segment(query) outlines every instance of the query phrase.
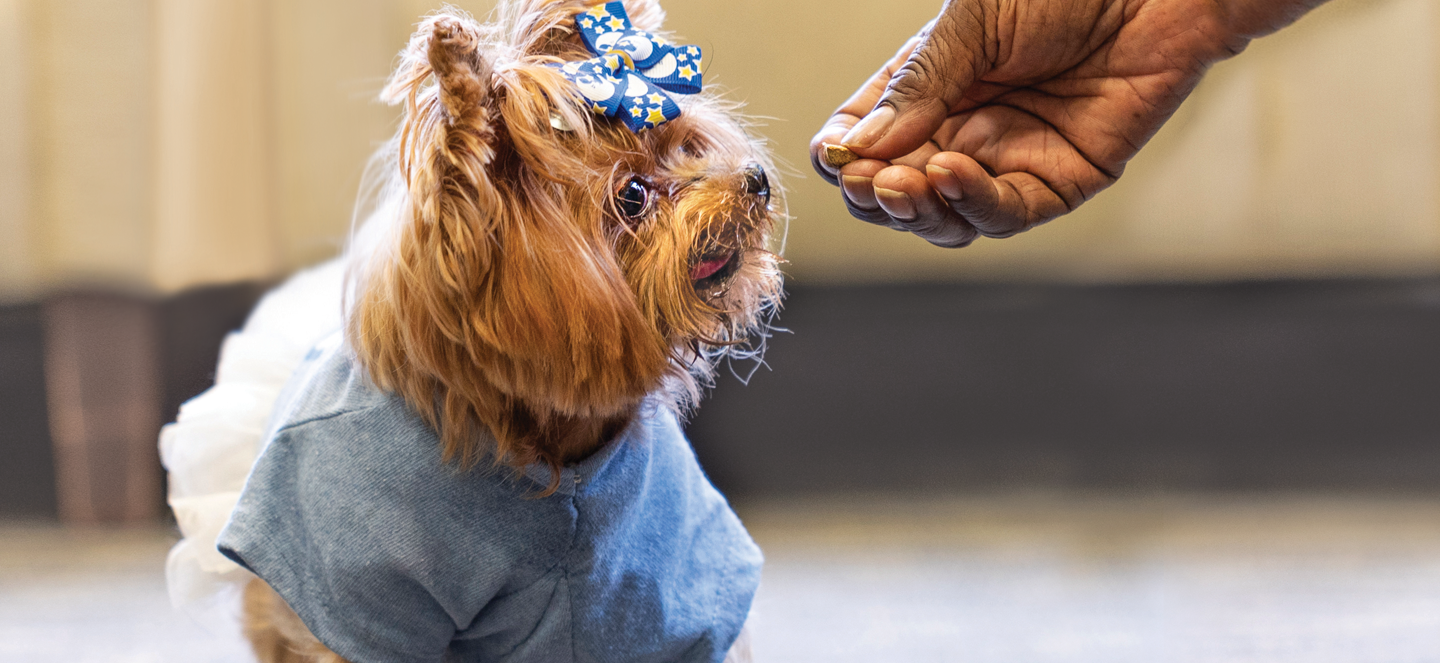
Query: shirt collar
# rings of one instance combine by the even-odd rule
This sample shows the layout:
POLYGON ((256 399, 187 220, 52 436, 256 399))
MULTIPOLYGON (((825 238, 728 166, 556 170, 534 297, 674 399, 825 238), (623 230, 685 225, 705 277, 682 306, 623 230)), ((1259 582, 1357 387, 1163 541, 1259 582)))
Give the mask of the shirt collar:
MULTIPOLYGON (((641 405, 636 415, 621 433, 590 456, 578 462, 561 468, 560 479, 556 492, 565 495, 573 495, 584 486, 590 483, 603 472, 617 454, 628 445, 643 444, 648 436, 649 421, 662 414, 665 408, 648 398, 641 405)), ((544 463, 533 463, 525 467, 524 474, 528 479, 547 488, 551 485, 552 469, 544 463)))

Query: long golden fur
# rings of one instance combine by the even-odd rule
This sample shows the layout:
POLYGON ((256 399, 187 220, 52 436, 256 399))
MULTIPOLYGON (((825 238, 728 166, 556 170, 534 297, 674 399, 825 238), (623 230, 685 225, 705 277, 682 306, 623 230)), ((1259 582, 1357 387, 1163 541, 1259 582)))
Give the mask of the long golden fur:
MULTIPOLYGON (((446 459, 468 467, 484 460, 516 468, 538 462, 557 468, 591 453, 622 430, 648 397, 683 414, 712 380, 716 363, 760 329, 780 298, 779 258, 769 250, 773 231, 784 220, 783 205, 771 199, 764 172, 775 172, 762 144, 746 133, 734 106, 709 93, 677 97, 682 117, 641 133, 589 112, 589 103, 551 63, 591 58, 572 28, 574 16, 602 0, 517 0, 502 3, 495 22, 483 26, 458 10, 447 8, 420 22, 381 98, 404 107, 403 125, 378 162, 388 169, 381 199, 350 265, 346 335, 372 382, 400 395, 438 431, 446 459), (643 215, 628 219, 615 195, 636 177, 651 193, 643 215), (701 262, 713 266, 730 257, 716 277, 693 279, 701 262)), ((262 581, 255 580, 246 591, 246 628, 262 661, 336 661, 262 581)), ((625 1, 635 27, 657 33, 664 14, 654 0, 625 1)), ((743 636, 731 657, 749 652, 743 636)))
MULTIPOLYGON (((682 117, 638 135, 617 122, 592 115, 573 85, 548 63, 590 57, 570 27, 574 15, 597 3, 532 0, 506 5, 497 24, 482 27, 454 9, 440 12, 420 24, 382 98, 404 106, 405 118, 395 145, 401 210, 380 247, 356 265, 348 337, 376 385, 401 394, 439 430, 447 457, 472 464, 488 454, 513 467, 540 461, 555 467, 588 453, 605 432, 619 430, 645 396, 661 390, 678 411, 693 403, 723 349, 745 337, 779 296, 778 260, 766 247, 780 207, 745 192, 745 168, 754 163, 772 172, 764 150, 735 122, 732 106, 707 93, 681 98, 682 117), (736 250, 741 269, 720 289, 698 293, 688 276, 694 260, 722 249, 736 250), (634 175, 654 187, 654 208, 638 223, 627 223, 613 206, 614 194, 634 175), (572 131, 553 128, 551 114, 558 116, 572 131)), ((656 28, 662 15, 656 3, 631 2, 636 27, 656 28)))

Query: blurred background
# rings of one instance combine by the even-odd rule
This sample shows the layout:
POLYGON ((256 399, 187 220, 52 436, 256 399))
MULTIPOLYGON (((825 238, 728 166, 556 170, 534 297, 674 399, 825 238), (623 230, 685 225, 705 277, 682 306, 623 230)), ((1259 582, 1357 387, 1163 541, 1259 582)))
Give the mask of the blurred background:
MULTIPOLYGON (((848 218, 836 191, 808 171, 807 140, 835 107, 938 9, 938 2, 667 0, 668 29, 707 50, 707 81, 743 103, 788 169, 787 302, 762 367, 739 365, 718 386, 688 428, 704 465, 751 525, 771 559, 760 601, 763 660, 1431 660, 1440 645, 1440 304, 1440 10, 1432 0, 1335 0, 1214 70, 1117 183, 1073 215, 1019 237, 950 251, 848 218)), ((242 647, 169 614, 158 569, 170 541, 154 436, 182 402, 210 385, 219 343, 270 285, 341 250, 365 158, 393 132, 397 113, 373 100, 414 21, 436 3, 400 0, 0 0, 0 455, 0 658, 7 660, 245 660, 242 647)), ((493 2, 455 2, 482 17, 493 2)))

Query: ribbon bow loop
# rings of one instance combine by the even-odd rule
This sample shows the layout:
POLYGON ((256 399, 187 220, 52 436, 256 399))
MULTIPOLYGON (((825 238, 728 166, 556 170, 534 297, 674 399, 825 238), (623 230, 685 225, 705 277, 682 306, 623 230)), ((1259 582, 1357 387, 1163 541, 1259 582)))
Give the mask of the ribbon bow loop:
POLYGON ((680 108, 667 93, 694 94, 702 90, 701 51, 696 45, 674 46, 663 38, 633 27, 622 2, 617 1, 594 7, 576 16, 576 25, 587 48, 597 57, 581 62, 568 62, 558 65, 564 74, 590 102, 592 112, 609 117, 618 117, 635 132, 654 127, 680 116, 680 108))

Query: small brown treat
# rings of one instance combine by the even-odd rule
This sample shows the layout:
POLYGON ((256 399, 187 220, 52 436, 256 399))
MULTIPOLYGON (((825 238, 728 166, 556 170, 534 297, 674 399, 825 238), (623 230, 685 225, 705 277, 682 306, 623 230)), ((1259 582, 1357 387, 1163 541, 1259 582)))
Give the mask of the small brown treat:
POLYGON ((846 147, 825 143, 823 146, 823 152, 824 160, 831 166, 838 169, 861 158, 846 147))

